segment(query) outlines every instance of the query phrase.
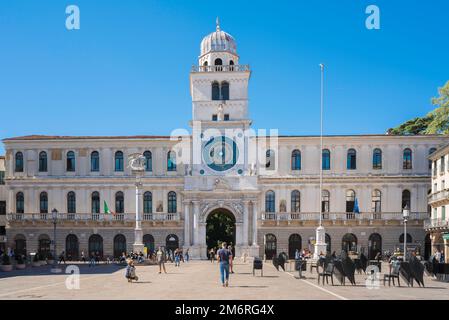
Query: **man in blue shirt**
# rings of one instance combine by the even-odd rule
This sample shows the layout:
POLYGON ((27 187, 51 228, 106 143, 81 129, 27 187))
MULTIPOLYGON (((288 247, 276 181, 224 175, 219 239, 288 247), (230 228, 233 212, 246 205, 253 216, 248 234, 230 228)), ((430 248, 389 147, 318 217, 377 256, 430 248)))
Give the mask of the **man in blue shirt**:
POLYGON ((229 250, 228 251, 226 242, 222 242, 222 247, 217 253, 218 258, 221 277, 222 286, 224 287, 228 287, 229 275, 229 258, 231 254, 229 250))

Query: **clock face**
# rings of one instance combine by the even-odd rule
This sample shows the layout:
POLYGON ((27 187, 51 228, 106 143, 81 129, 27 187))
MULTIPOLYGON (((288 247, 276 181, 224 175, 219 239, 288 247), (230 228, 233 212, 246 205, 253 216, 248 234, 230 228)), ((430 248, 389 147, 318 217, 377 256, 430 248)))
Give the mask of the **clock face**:
POLYGON ((232 139, 222 136, 221 136, 211 138, 208 142, 204 144, 203 151, 203 158, 208 167, 216 171, 225 171, 230 169, 235 166, 238 158, 238 148, 236 143, 232 139))

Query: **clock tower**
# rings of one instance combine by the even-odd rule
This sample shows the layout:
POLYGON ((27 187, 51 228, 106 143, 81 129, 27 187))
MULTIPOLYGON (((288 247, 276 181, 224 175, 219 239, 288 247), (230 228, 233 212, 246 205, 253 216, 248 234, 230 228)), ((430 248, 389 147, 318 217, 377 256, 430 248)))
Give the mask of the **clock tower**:
POLYGON ((240 64, 235 40, 231 35, 221 30, 219 22, 217 17, 216 30, 203 38, 200 48, 200 55, 198 59, 198 66, 193 66, 190 75, 190 90, 192 98, 192 118, 193 158, 192 175, 215 175, 219 176, 228 175, 244 175, 248 168, 248 157, 246 152, 248 143, 247 131, 252 123, 248 118, 248 84, 251 72, 249 66, 240 64))

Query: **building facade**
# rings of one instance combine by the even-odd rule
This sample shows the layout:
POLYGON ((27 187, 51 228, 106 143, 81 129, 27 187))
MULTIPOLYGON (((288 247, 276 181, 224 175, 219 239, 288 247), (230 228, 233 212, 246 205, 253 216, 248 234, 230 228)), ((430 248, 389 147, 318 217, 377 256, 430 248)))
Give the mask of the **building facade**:
POLYGON ((432 164, 432 191, 428 198, 429 204, 431 208, 431 216, 429 220, 425 222, 425 228, 428 233, 429 241, 431 241, 432 247, 432 254, 439 250, 444 253, 445 263, 449 263, 449 220, 447 212, 449 209, 449 187, 447 183, 449 182, 449 144, 432 153, 432 154, 429 158, 432 164))
POLYGON ((53 235, 52 208, 58 209, 56 241, 59 252, 63 250, 74 257, 96 251, 105 256, 116 256, 133 249, 133 243, 141 240, 149 250, 159 246, 188 248, 192 258, 207 258, 207 248, 217 245, 217 241, 226 240, 234 244, 237 256, 245 254, 270 258, 283 251, 292 256, 298 248, 313 249, 315 230, 321 221, 324 227, 329 251, 363 251, 372 255, 379 251, 396 250, 404 240, 402 210, 406 205, 412 210, 408 226, 407 244, 423 251, 426 234, 422 222, 429 217, 427 198, 430 186, 429 152, 447 142, 447 136, 397 136, 385 135, 325 136, 322 151, 319 136, 278 136, 273 130, 268 133, 252 130, 248 107, 248 86, 251 74, 250 66, 239 63, 235 39, 217 25, 216 30, 202 40, 198 66, 193 67, 190 74, 190 90, 192 102, 191 134, 179 129, 168 136, 91 137, 41 136, 37 135, 4 139, 6 158, 7 209, 8 213, 7 245, 19 251, 48 253, 53 235), (145 170, 136 193, 136 181, 133 171, 127 165, 128 155, 141 153, 146 159, 145 170), (142 226, 142 239, 134 240, 136 215, 142 226), (320 163, 323 173, 323 189, 320 195, 320 163))
POLYGON ((7 224, 6 215, 6 204, 7 194, 5 182, 5 157, 1 156, 0 157, 0 250, 5 251, 6 247, 6 222, 7 224))

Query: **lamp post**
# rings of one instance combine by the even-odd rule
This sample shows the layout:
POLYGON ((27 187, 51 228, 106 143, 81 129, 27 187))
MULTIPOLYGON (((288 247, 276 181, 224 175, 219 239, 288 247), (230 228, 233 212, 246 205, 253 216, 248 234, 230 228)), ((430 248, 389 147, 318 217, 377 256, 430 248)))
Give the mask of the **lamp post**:
POLYGON ((407 239, 407 227, 406 229, 408 219, 410 215, 410 211, 407 203, 406 205, 403 209, 402 214, 403 214, 404 228, 404 262, 406 261, 407 239))
POLYGON ((55 207, 52 211, 52 222, 54 227, 53 230, 53 262, 52 271, 54 272, 58 272, 56 266, 57 259, 56 242, 56 228, 58 216, 58 211, 55 207))

